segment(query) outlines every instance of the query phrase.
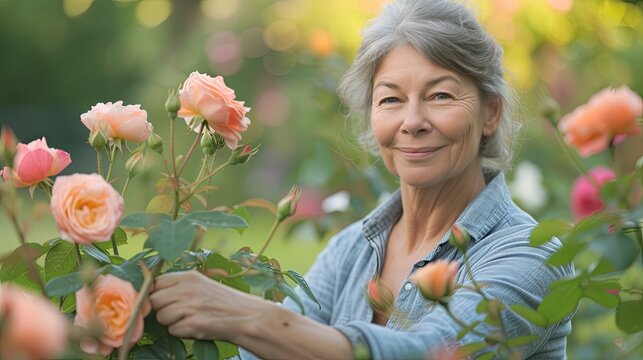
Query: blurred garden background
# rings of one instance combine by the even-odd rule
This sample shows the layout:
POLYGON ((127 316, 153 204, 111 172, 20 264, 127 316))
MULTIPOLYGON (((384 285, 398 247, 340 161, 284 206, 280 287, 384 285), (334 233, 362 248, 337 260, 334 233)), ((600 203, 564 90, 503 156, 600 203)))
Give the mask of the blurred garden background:
MULTIPOLYGON (((87 144, 88 132, 79 117, 97 103, 122 100, 127 104, 141 104, 156 132, 166 137, 169 123, 163 105, 169 89, 177 86, 193 71, 226 77, 226 82, 252 110, 247 114, 252 122, 242 142, 262 148, 246 165, 230 168, 213 182, 218 188, 209 195, 212 204, 231 206, 254 196, 277 202, 294 183, 304 188, 297 216, 281 232, 266 254, 280 260, 282 267, 305 272, 332 233, 363 216, 397 186, 378 162, 357 144, 333 90, 351 60, 359 44, 361 27, 381 9, 381 0, 0 0, 0 125, 11 127, 22 143, 45 136, 50 146, 70 152, 73 163, 62 173, 95 172, 95 153, 87 144)), ((514 167, 507 173, 516 202, 540 220, 561 216, 572 220, 569 204, 569 189, 577 173, 559 150, 551 125, 541 117, 549 96, 559 103, 563 115, 604 87, 624 84, 643 95, 643 1, 593 0, 469 0, 484 25, 504 47, 507 76, 519 93, 521 106, 517 113, 524 125, 514 167)), ((568 346, 570 359, 594 359, 606 348, 619 346, 619 333, 610 317, 597 310, 599 306, 583 303, 568 346), (609 331, 595 333, 596 326, 609 331)), ((250 211, 250 229, 245 232, 209 232, 207 245, 229 254, 244 245, 259 247, 272 220, 260 209, 250 211)), ((155 194, 154 183, 163 167, 158 157, 148 156, 141 172, 131 182, 126 205, 127 212, 144 211, 148 202, 155 194)), ((643 152, 642 136, 629 138, 617 148, 617 158, 625 168, 632 168, 643 152)), ((41 220, 31 226, 28 241, 44 241, 57 236, 51 217, 45 212, 41 220)), ((4 216, 0 220, 0 249, 3 253, 18 246, 18 239, 4 216)), ((585 160, 588 168, 608 161, 599 155, 585 160)), ((33 212, 40 195, 36 195, 36 202, 24 201, 24 214, 33 212)), ((186 149, 192 137, 178 136, 180 148, 186 149)), ((121 158, 117 176, 126 177, 121 158)), ((187 172, 200 170, 197 162, 187 172)), ((129 246, 140 249, 140 242, 129 246)))

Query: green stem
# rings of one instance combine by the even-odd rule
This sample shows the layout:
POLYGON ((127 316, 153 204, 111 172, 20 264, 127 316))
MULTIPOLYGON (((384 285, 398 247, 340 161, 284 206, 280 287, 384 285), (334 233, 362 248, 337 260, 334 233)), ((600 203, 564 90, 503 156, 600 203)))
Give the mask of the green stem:
POLYGON ((226 162, 205 177, 189 186, 193 189, 186 196, 186 197, 179 201, 179 206, 181 205, 191 197, 196 191, 196 187, 203 183, 204 181, 209 180, 217 173, 224 168, 230 163, 226 162))
POLYGON ((75 246, 77 261, 78 266, 80 267, 81 263, 82 265, 82 260, 81 256, 80 249, 79 245, 76 243, 73 245, 75 246))
POLYGON ((47 195, 49 200, 51 200, 51 194, 50 190, 44 182, 42 182, 38 184, 38 185, 43 192, 47 195))
POLYGON ((112 144, 111 149, 109 156, 109 162, 108 171, 105 179, 107 180, 108 182, 111 176, 111 175, 114 162, 116 146, 112 144))
POLYGON ((572 163, 575 168, 579 171, 579 173, 588 178, 588 179, 595 187, 599 188, 598 184, 594 180, 592 177, 586 176, 589 174, 585 168, 582 163, 566 144, 553 118, 548 118, 549 122, 552 126, 557 140, 563 151, 568 158, 572 163))
POLYGON ((128 359, 130 344, 130 339, 139 315, 153 283, 156 277, 160 271, 165 261, 161 260, 154 267, 151 272, 144 271, 144 282, 139 292, 133 309, 129 318, 126 332, 125 332, 123 345, 119 348, 118 355, 118 360, 124 360, 128 359))
MULTIPOLYGON (((114 235, 115 234, 112 234, 111 239, 112 245, 113 247, 114 255, 119 255, 119 253, 116 238, 114 235)), ((129 181, 129 178, 128 179, 129 181)))
POLYGON ((638 229, 635 233, 638 241, 641 252, 641 258, 643 264, 643 228, 641 228, 641 226, 637 224, 638 229))
MULTIPOLYGON (((34 259, 29 259, 25 254, 23 257, 22 251, 20 254, 23 259, 27 265, 28 269, 29 277, 36 281, 41 290, 44 295, 45 293, 44 285, 40 276, 38 269, 36 268, 34 259)), ((7 208, 7 213, 18 236, 21 246, 25 247, 26 243, 26 237, 20 226, 17 216, 13 211, 7 208)))
POLYGON ((230 277, 231 278, 241 277, 247 273, 263 254, 267 248, 271 241, 277 229, 281 222, 277 217, 273 223, 272 227, 262 247, 259 252, 254 258, 250 264, 241 272, 237 274, 230 277))
POLYGON ((124 184, 123 188, 121 192, 121 196, 124 197, 130 180, 130 177, 128 176, 124 184))
POLYGON ((481 289, 481 288, 475 279, 467 256, 466 252, 463 252, 463 260, 467 274, 471 280, 473 285, 476 290, 486 301, 490 300, 486 295, 481 289))
POLYGON ((178 170, 176 177, 179 178, 181 174, 188 162, 192 154, 198 143, 199 143, 203 133, 203 131, 205 128, 205 121, 204 121, 201 126, 200 130, 195 138, 195 139, 191 145, 185 157, 183 158, 182 163, 178 170))
MULTIPOLYGON (((217 153, 215 152, 209 165, 208 166, 208 173, 212 173, 212 170, 216 161, 216 159, 217 153)), ((209 208, 209 203, 210 191, 208 191, 206 197, 206 209, 209 208)), ((212 181, 212 177, 210 177, 209 176, 207 185, 210 186, 212 181)))
POLYGON ((96 152, 97 154, 97 170, 99 175, 102 176, 102 161, 101 152, 97 150, 96 152))

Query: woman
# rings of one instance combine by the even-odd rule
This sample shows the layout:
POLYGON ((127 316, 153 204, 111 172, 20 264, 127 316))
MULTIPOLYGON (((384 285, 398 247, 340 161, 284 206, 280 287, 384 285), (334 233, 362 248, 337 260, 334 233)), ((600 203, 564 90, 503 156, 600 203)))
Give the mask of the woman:
MULTIPOLYGON (((355 61, 341 83, 339 92, 353 115, 369 119, 370 129, 364 132, 373 138, 389 171, 400 179, 400 189, 392 198, 333 238, 307 274, 307 281, 320 302, 321 308, 303 295, 306 316, 298 314, 297 306, 290 300, 282 306, 225 287, 195 272, 165 275, 157 279, 152 300, 159 322, 170 326, 170 332, 179 337, 228 340, 263 358, 351 358, 354 350, 365 346, 374 359, 397 359, 409 354, 427 354, 454 341, 461 327, 452 321, 441 307, 430 308, 408 277, 416 270, 440 258, 462 262, 462 254, 447 242, 454 223, 473 237, 467 252, 476 280, 487 285, 483 291, 510 306, 517 303, 537 308, 552 281, 571 275, 572 268, 550 268, 544 262, 560 244, 553 242, 534 249, 528 245, 529 233, 537 223, 512 202, 501 171, 509 164, 516 128, 510 116, 512 92, 502 76, 502 49, 479 25, 470 11, 461 5, 445 0, 401 0, 386 6, 380 16, 364 31, 364 38, 355 61), (376 275, 395 295, 396 312, 406 314, 404 322, 373 313, 365 294, 366 283, 376 275)), ((535 359, 565 359, 566 337, 571 330, 569 318, 550 328, 535 327, 508 310, 502 314, 509 337, 536 334, 541 339, 520 348, 524 358, 535 359)), ((467 324, 482 317, 475 310, 481 295, 461 288, 453 294, 449 306, 467 324)), ((462 284, 470 283, 462 266, 455 279, 462 284)), ((461 340, 463 344, 482 340, 479 336, 470 333, 461 340)))

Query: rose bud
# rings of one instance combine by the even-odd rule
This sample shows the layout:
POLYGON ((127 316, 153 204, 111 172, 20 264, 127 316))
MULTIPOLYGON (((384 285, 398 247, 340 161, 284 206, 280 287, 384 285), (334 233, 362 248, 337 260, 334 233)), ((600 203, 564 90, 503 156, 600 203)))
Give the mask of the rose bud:
POLYGON ((201 147, 204 154, 209 155, 213 155, 219 149, 225 146, 225 142, 223 138, 217 134, 207 131, 203 135, 201 142, 201 147))
POLYGON ((181 106, 181 105, 177 91, 175 89, 171 89, 165 103, 165 110, 173 116, 171 117, 175 117, 181 106))
POLYGON ((104 132, 99 126, 95 130, 91 131, 89 139, 89 144, 97 151, 102 151, 105 146, 108 142, 108 138, 104 132))
POLYGON ((455 262, 451 262, 441 259, 427 265, 413 273, 410 279, 417 284, 422 295, 429 300, 445 303, 448 301, 448 296, 453 292, 456 287, 455 279, 458 269, 458 264, 455 262))
POLYGON ((385 317, 389 317, 393 311, 394 307, 394 298, 393 294, 389 288, 379 279, 375 279, 369 281, 367 285, 367 296, 370 304, 374 311, 378 314, 385 317))
POLYGON ((5 164, 10 167, 12 166, 14 156, 16 152, 18 141, 14 134, 12 130, 8 127, 3 126, 0 135, 0 160, 3 160, 5 164))
POLYGON ((468 244, 470 240, 470 235, 465 231, 455 224, 451 228, 451 235, 449 239, 449 243, 456 248, 464 252, 466 251, 468 244))
POLYGON ((240 146, 233 150, 230 157, 229 162, 228 160, 229 165, 233 165, 242 164, 246 163, 250 158, 258 152, 259 146, 253 149, 248 145, 240 146))
POLYGON ((163 140, 158 134, 154 133, 152 133, 148 139, 147 142, 148 146, 154 151, 160 154, 162 154, 163 150, 163 140))
POLYGON ((284 198, 279 201, 278 206, 278 220, 282 221, 287 218, 294 214, 296 210, 297 203, 301 195, 301 189, 297 186, 293 186, 288 194, 284 198))

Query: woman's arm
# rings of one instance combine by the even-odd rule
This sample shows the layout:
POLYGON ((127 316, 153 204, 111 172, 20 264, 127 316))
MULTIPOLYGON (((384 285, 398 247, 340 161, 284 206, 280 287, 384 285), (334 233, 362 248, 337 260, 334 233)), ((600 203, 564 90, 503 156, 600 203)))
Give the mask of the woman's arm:
POLYGON ((351 345, 346 337, 336 329, 288 310, 276 304, 220 284, 195 271, 166 274, 156 279, 154 292, 150 298, 159 322, 169 326, 169 332, 175 336, 185 338, 225 340, 237 344, 263 358, 287 357, 296 358, 352 359, 351 345))

